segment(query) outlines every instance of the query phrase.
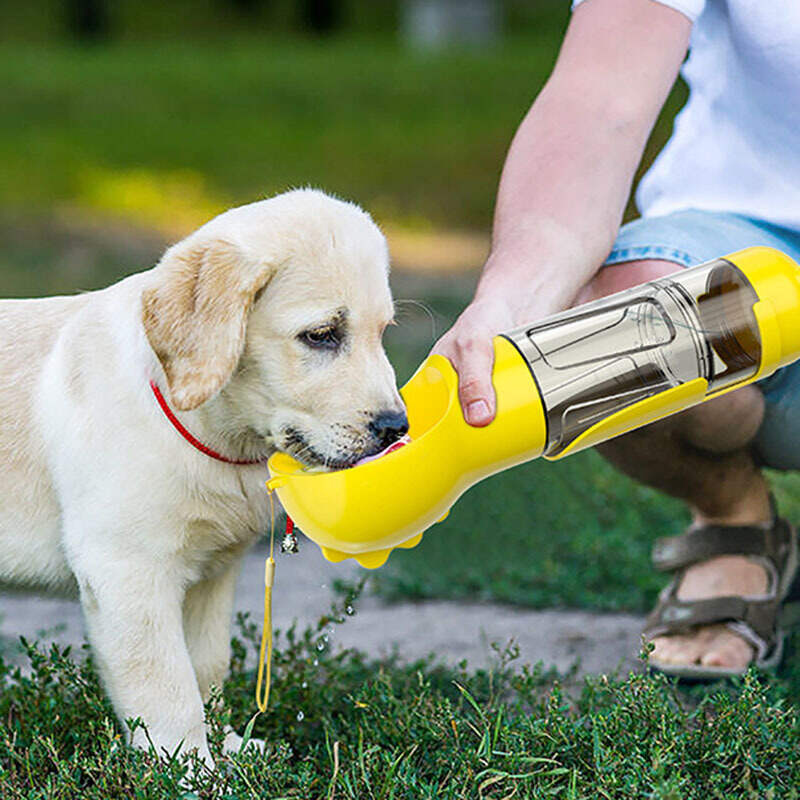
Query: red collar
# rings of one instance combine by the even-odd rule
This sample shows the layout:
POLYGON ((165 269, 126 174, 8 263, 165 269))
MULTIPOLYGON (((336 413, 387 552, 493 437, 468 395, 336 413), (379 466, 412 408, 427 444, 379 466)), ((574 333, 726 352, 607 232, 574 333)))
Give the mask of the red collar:
POLYGON ((254 465, 262 462, 258 460, 239 460, 229 458, 217 452, 205 445, 196 438, 183 426, 169 406, 155 382, 151 380, 150 386, 159 405, 167 418, 180 435, 195 448, 206 455, 219 461, 236 465, 254 465))

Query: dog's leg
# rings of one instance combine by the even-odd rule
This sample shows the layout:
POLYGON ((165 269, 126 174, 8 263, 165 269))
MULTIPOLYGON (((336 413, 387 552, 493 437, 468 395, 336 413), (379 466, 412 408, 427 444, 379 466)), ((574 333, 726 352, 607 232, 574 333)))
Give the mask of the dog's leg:
POLYGON ((89 638, 97 658, 103 680, 120 720, 140 717, 147 727, 147 735, 140 727, 133 735, 133 746, 148 747, 148 736, 159 753, 175 751, 182 741, 182 752, 196 748, 203 759, 212 764, 207 743, 202 699, 183 632, 183 581, 178 569, 172 570, 169 562, 156 563, 151 559, 137 559, 135 554, 128 552, 123 559, 88 566, 84 562, 77 574, 89 638))
MULTIPOLYGON (((221 686, 228 669, 230 658, 230 628, 236 580, 241 566, 241 559, 237 559, 220 574, 192 586, 187 592, 184 604, 184 627, 186 640, 202 697, 207 702, 211 685, 221 686)), ((223 745, 224 752, 236 752, 241 748, 242 739, 232 728, 228 727, 223 745)), ((263 741, 251 738, 249 746, 263 749, 263 741)))
POLYGON ((241 567, 240 557, 217 575, 193 585, 186 593, 183 609, 184 630, 186 642, 201 695, 204 701, 208 701, 210 686, 221 686, 228 669, 230 658, 230 629, 236 581, 241 567))

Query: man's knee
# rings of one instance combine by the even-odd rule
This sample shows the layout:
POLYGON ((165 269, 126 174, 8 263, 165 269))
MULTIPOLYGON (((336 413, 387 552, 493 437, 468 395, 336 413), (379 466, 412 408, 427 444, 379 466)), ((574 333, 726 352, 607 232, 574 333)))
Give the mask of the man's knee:
POLYGON ((592 280, 579 293, 576 304, 589 302, 644 283, 675 273, 681 269, 681 265, 671 261, 646 259, 621 263, 601 268, 592 280))
POLYGON ((747 386, 691 408, 681 416, 679 432, 684 441, 697 449, 716 454, 728 453, 748 447, 754 439, 761 425, 764 415, 764 396, 756 386, 747 386))
POLYGON ((726 455, 749 448, 761 425, 764 414, 764 396, 756 386, 747 386, 691 408, 612 440, 603 453, 612 460, 624 460, 635 453, 644 454, 650 453, 656 458, 664 438, 674 438, 697 451, 711 455, 726 455))

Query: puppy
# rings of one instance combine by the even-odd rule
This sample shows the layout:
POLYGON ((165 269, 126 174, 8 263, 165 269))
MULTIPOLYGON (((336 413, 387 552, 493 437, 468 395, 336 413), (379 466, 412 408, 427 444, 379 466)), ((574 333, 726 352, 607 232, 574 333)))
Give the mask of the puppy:
MULTIPOLYGON (((243 555, 269 524, 264 462, 276 448, 309 465, 340 469, 380 450, 406 431, 405 413, 380 338, 393 316, 386 242, 368 215, 357 207, 311 190, 299 190, 225 212, 168 250, 155 268, 129 277, 101 291, 66 297, 0 301, 0 581, 56 591, 77 589, 100 672, 119 718, 142 717, 157 749, 195 748, 210 761, 202 706, 212 684, 221 684, 227 669, 234 588, 243 555), (167 412, 195 438, 195 446, 178 433, 167 412)), ((144 733, 136 731, 133 744, 145 745, 144 733)))

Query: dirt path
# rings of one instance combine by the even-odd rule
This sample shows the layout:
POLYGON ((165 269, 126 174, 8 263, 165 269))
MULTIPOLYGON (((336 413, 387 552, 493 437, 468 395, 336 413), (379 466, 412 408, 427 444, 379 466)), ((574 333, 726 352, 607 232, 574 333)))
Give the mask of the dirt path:
MULTIPOLYGON (((395 646, 404 658, 410 660, 432 654, 451 665, 466 658, 472 667, 487 665, 493 656, 492 641, 504 646, 513 637, 520 649, 520 663, 541 661, 564 672, 578 659, 581 673, 601 673, 634 666, 642 619, 633 615, 554 610, 533 611, 494 604, 439 601, 387 605, 371 595, 358 600, 356 614, 336 629, 331 641, 336 646, 356 647, 374 655, 389 653, 395 646)), ((301 554, 278 556, 274 605, 276 627, 285 628, 296 618, 301 627, 318 619, 328 607, 333 596, 331 585, 336 578, 356 578, 361 570, 349 562, 334 566, 324 561, 318 549, 309 542, 301 542, 301 554)), ((0 635, 8 642, 22 635, 79 647, 83 640, 83 628, 79 605, 74 601, 13 594, 0 594, 0 635)), ((260 624, 263 602, 262 576, 265 546, 258 546, 247 558, 237 591, 236 610, 249 611, 260 624)))

